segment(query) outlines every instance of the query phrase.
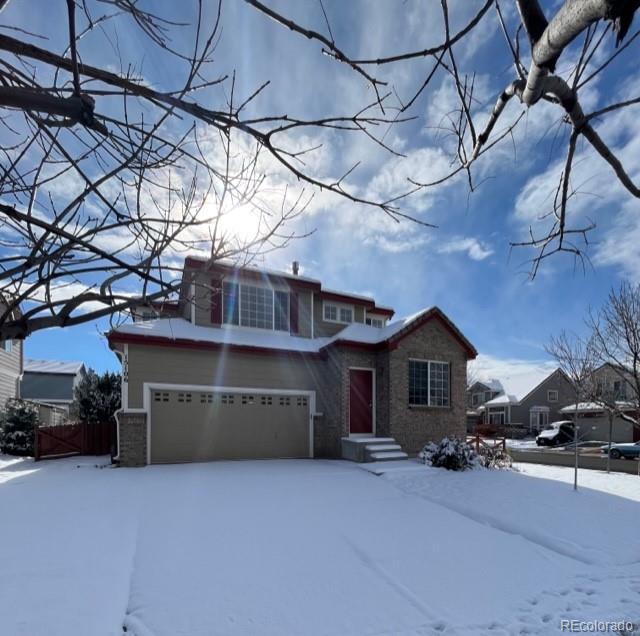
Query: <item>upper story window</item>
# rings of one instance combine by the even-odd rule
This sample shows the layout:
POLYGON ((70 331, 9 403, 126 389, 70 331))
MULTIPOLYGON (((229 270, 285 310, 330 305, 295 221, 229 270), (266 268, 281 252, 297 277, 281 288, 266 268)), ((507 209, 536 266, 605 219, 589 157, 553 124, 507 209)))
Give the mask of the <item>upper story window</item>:
POLYGON ((621 380, 617 380, 613 382, 613 393, 615 399, 626 399, 626 388, 625 384, 621 380))
POLYGON ((547 398, 548 402, 557 402, 558 400, 558 391, 556 390, 548 390, 547 394, 547 398))
POLYGON ((475 394, 472 394, 472 406, 477 406, 479 403, 480 402, 481 394, 477 393, 473 393, 475 394))
POLYGON ((385 326, 386 322, 385 318, 377 316, 372 316, 368 315, 365 320, 366 324, 375 327, 381 328, 385 326))
POLYGON ((409 405, 418 406, 446 407, 450 406, 450 382, 449 363, 445 362, 411 359, 409 363, 409 405))
POLYGON ((223 323, 227 324, 282 331, 289 331, 290 324, 289 319, 289 292, 276 290, 269 288, 224 281, 223 286, 223 323))
POLYGON ((347 324, 353 322, 354 311, 352 306, 333 303, 324 303, 323 308, 323 317, 325 321, 342 323, 347 324))
POLYGON ((9 340, 2 340, 0 346, 1 349, 6 352, 11 352, 13 344, 12 340, 8 339, 9 340))

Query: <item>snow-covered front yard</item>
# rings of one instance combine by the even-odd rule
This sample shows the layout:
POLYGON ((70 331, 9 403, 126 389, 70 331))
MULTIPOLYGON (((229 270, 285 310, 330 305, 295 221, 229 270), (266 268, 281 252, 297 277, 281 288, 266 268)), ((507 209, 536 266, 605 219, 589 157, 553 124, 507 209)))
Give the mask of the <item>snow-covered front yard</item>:
POLYGON ((0 457, 1 540, 0 633, 4 636, 69 636, 118 635, 153 636, 317 635, 558 634, 561 619, 640 621, 640 478, 630 475, 589 474, 589 487, 620 491, 620 496, 585 488, 574 494, 562 469, 526 466, 523 473, 478 471, 454 474, 405 462, 378 476, 353 463, 333 461, 279 461, 227 462, 127 469, 99 468, 91 457, 35 463, 0 457))

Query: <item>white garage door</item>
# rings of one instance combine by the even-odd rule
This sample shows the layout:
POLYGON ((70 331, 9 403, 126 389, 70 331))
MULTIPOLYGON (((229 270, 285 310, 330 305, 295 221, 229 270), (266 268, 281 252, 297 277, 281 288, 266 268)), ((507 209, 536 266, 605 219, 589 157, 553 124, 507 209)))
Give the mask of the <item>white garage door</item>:
POLYGON ((308 395, 249 393, 215 391, 151 389, 150 438, 150 463, 161 463, 203 461, 218 459, 294 458, 310 456, 310 403, 308 395))

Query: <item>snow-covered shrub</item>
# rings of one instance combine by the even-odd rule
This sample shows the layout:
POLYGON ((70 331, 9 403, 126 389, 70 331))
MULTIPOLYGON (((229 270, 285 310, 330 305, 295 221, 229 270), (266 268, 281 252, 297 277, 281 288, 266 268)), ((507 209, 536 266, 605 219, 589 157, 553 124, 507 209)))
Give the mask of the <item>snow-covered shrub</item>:
POLYGON ((453 439, 446 437, 437 444, 432 442, 426 445, 418 455, 418 458, 425 464, 435 467, 441 467, 450 470, 461 471, 483 465, 482 458, 477 455, 471 446, 464 441, 453 438, 453 439))
POLYGON ((7 454, 23 456, 32 456, 34 449, 34 427, 38 419, 38 410, 35 404, 23 400, 13 399, 7 401, 5 408, 0 417, 0 451, 7 454))

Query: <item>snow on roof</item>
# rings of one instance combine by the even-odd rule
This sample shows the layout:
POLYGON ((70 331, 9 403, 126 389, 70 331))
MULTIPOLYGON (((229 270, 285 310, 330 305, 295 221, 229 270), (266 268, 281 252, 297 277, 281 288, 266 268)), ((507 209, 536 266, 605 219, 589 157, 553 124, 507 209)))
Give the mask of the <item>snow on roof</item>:
POLYGON ((504 391, 503 385, 502 384, 499 380, 495 379, 489 379, 481 382, 483 384, 493 391, 504 391))
MULTIPOLYGON (((240 273, 244 271, 295 280, 299 280, 319 285, 322 292, 344 296, 362 300, 374 304, 375 308, 384 311, 394 312, 393 308, 376 304, 375 300, 372 296, 353 293, 348 291, 332 289, 324 287, 319 279, 294 274, 290 271, 278 270, 248 265, 237 265, 230 261, 221 260, 215 263, 218 265, 236 270, 240 273)), ((188 256, 189 259, 197 262, 206 263, 208 259, 192 256, 188 256)))
POLYGON ((174 340, 184 340, 283 350, 306 352, 317 352, 326 346, 335 342, 344 341, 356 342, 364 344, 378 344, 384 342, 399 332, 410 323, 431 310, 426 309, 407 317, 396 321, 382 328, 375 327, 359 323, 352 323, 332 337, 310 338, 292 336, 285 332, 231 326, 217 327, 195 325, 183 318, 171 318, 167 317, 149 321, 126 324, 114 329, 112 333, 126 334, 164 338, 174 340))
MULTIPOLYGON (((240 272, 245 271, 273 276, 300 280, 321 285, 320 281, 317 279, 300 275, 296 275, 289 271, 269 269, 267 268, 250 265, 244 265, 236 264, 230 261, 221 260, 216 262, 215 265, 219 265, 226 268, 231 268, 240 272)), ((203 263, 207 263, 208 259, 195 256, 188 256, 187 258, 191 260, 203 263)), ((340 294, 345 292, 336 292, 340 294)))
POLYGON ((486 402, 485 401, 485 406, 492 406, 511 405, 516 404, 520 401, 517 396, 513 394, 508 394, 502 393, 502 394, 486 402))
MULTIPOLYGON (((567 414, 574 413, 576 410, 580 413, 590 413, 603 411, 605 407, 603 403, 595 402, 581 402, 576 405, 575 403, 562 408, 559 412, 567 414)), ((634 407, 633 403, 629 402, 617 401, 615 404, 617 409, 622 410, 632 410, 634 407)))
POLYGON ((529 394, 534 389, 553 373, 558 369, 550 370, 546 367, 542 366, 539 368, 530 368, 523 372, 510 374, 502 377, 501 382, 504 393, 485 403, 485 405, 492 406, 498 406, 508 404, 517 404, 529 394))
POLYGON ((431 308, 426 308, 418 312, 409 316, 394 321, 381 328, 369 326, 361 323, 352 323, 329 339, 330 342, 341 341, 350 341, 368 344, 378 344, 386 341, 395 335, 411 323, 433 309, 431 308))
POLYGON ((113 333, 128 334, 164 338, 172 340, 187 340, 197 342, 205 342, 219 344, 229 344, 243 346, 309 352, 318 352, 321 341, 324 345, 329 338, 319 338, 313 339, 290 335, 286 332, 282 332, 225 325, 225 328, 195 325, 183 318, 161 318, 143 322, 125 324, 113 330, 113 333))
POLYGON ((327 288, 323 286, 321 290, 323 293, 339 295, 362 300, 376 304, 375 303, 374 298, 370 296, 348 292, 327 288))
POLYGON ((61 374, 69 374, 74 375, 80 372, 84 365, 82 362, 76 361, 41 360, 37 359, 25 359, 24 366, 24 372, 61 374))

